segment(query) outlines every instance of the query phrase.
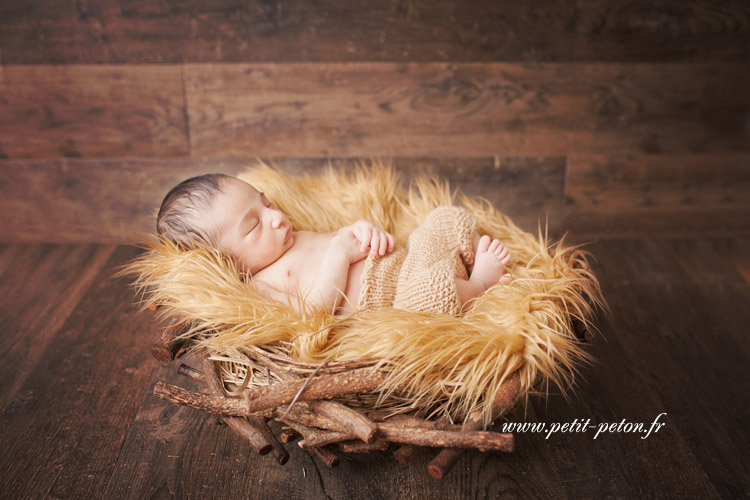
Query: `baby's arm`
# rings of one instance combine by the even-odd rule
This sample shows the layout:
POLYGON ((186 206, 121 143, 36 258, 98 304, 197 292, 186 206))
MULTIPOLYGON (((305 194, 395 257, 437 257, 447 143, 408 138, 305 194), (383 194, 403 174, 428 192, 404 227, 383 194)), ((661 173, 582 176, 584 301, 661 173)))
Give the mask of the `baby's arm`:
POLYGON ((342 299, 344 290, 347 284, 347 279, 350 265, 364 259, 370 253, 384 255, 393 250, 394 244, 393 237, 388 233, 366 221, 360 221, 340 229, 332 239, 322 261, 310 292, 307 296, 305 303, 307 307, 324 306, 329 312, 334 313, 342 299))

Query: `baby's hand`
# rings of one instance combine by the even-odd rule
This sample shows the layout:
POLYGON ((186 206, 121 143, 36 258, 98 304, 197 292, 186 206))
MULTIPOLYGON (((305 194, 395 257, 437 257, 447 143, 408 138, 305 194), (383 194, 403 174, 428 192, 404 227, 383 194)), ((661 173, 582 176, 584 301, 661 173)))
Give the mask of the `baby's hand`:
POLYGON ((342 250, 352 264, 366 257, 369 249, 369 253, 384 255, 394 249, 394 239, 390 234, 375 226, 371 223, 366 221, 359 221, 351 225, 344 227, 339 230, 332 243, 342 250))
POLYGON ((368 247, 370 248, 370 253, 374 255, 378 254, 382 256, 392 251, 395 243, 392 235, 374 225, 367 221, 361 220, 349 226, 355 238, 360 242, 360 252, 366 252, 368 247))

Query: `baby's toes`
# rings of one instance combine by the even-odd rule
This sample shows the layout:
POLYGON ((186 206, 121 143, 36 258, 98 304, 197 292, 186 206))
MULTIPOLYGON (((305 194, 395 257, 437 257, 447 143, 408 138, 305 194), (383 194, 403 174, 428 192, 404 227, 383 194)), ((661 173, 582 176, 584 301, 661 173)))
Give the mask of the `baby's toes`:
POLYGON ((489 247, 489 251, 493 253, 496 253, 500 245, 502 245, 500 241, 496 239, 493 239, 489 247))
POLYGON ((487 235, 483 235, 480 239, 477 248, 477 253, 486 253, 488 250, 490 246, 491 240, 489 236, 487 235))
POLYGON ((503 264, 507 264, 509 261, 511 257, 511 255, 509 251, 505 252, 499 259, 503 264))
POLYGON ((510 258, 510 252, 508 248, 506 247, 501 243, 496 253, 497 259, 503 263, 504 264, 508 262, 510 258))

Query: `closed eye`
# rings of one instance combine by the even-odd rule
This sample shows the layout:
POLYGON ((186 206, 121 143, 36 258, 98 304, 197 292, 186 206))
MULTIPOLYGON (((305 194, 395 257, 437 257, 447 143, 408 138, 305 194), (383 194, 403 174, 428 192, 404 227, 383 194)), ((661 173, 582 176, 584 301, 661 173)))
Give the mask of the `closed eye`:
POLYGON ((259 224, 259 220, 257 219, 252 219, 249 226, 248 227, 248 231, 247 229, 246 235, 249 235, 253 230, 257 228, 259 224))

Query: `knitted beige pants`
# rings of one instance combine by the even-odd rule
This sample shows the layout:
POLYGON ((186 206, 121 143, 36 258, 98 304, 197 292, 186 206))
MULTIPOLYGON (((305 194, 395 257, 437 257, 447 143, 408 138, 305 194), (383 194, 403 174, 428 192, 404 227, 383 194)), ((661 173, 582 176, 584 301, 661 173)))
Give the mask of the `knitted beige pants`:
POLYGON ((460 207, 444 206, 431 211, 421 225, 409 236, 407 248, 397 248, 386 256, 368 256, 361 280, 362 285, 357 307, 375 309, 389 306, 412 311, 457 315, 461 309, 454 278, 468 279, 467 267, 473 265, 474 257, 472 239, 476 226, 476 220, 470 212, 460 207))

